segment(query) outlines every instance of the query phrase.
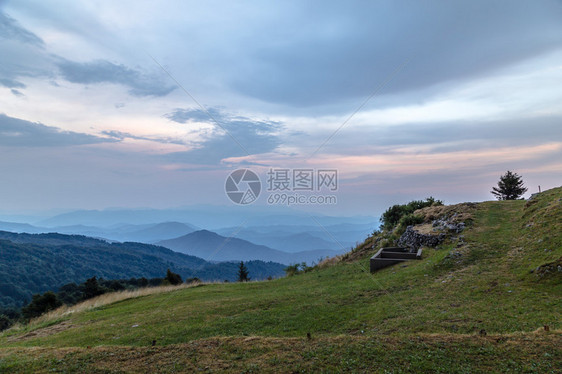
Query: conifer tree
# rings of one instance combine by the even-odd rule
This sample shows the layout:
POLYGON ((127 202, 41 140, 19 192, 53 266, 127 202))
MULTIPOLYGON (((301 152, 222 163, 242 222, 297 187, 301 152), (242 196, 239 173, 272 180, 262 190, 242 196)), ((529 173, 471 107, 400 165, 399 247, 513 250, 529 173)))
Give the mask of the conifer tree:
POLYGON ((522 177, 517 174, 512 172, 508 170, 505 174, 501 176, 498 183, 498 187, 493 187, 493 190, 490 192, 499 200, 514 200, 518 198, 524 194, 528 190, 523 184, 522 177))
POLYGON ((239 266, 238 275, 238 281, 241 282, 245 282, 250 280, 249 275, 248 277, 249 273, 248 270, 243 261, 241 261, 239 266))

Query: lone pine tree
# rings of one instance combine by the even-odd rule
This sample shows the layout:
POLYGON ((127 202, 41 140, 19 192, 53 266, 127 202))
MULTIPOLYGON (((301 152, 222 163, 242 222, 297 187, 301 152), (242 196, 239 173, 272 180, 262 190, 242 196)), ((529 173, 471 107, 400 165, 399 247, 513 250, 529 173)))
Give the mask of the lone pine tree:
POLYGON ((248 275, 250 275, 249 274, 248 270, 243 261, 241 261, 239 266, 238 275, 238 281, 241 282, 249 281, 250 279, 248 275))
POLYGON ((524 194, 528 190, 523 184, 522 177, 517 174, 512 172, 508 170, 505 174, 501 176, 498 183, 498 187, 493 187, 493 190, 490 192, 499 200, 514 200, 518 198, 524 194))

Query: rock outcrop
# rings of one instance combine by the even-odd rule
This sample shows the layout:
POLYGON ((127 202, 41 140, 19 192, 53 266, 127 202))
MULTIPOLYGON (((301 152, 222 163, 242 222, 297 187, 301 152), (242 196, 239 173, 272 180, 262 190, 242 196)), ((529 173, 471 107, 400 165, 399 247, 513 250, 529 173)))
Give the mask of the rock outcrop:
POLYGON ((398 245, 408 247, 413 251, 417 251, 422 246, 434 247, 441 243, 446 237, 446 233, 428 234, 424 234, 419 232, 415 230, 414 226, 408 226, 405 232, 401 236, 398 241, 398 245))
POLYGON ((449 232, 455 233, 459 233, 463 231, 465 227, 465 223, 463 222, 456 222, 454 221, 454 217, 453 215, 452 219, 447 217, 434 220, 431 225, 438 230, 445 230, 449 232))
POLYGON ((438 217, 431 222, 423 225, 409 226, 401 236, 398 241, 398 245, 408 247, 413 251, 415 251, 421 247, 425 246, 430 247, 435 247, 445 240, 450 234, 459 234, 465 229, 465 222, 459 221, 460 215, 456 213, 446 216, 438 217))

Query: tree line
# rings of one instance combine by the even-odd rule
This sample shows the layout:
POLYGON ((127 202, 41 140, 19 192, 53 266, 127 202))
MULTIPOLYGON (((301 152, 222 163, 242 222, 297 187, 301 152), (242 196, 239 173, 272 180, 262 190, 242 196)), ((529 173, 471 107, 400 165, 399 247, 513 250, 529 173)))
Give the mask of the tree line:
MULTIPOLYGON (((47 312, 55 309, 63 305, 71 306, 106 293, 114 292, 166 285, 178 285, 184 283, 181 276, 168 269, 165 278, 152 278, 148 279, 144 277, 136 278, 112 280, 108 280, 94 276, 79 284, 75 283, 69 283, 60 287, 57 292, 52 291, 48 291, 42 294, 34 294, 30 302, 21 308, 6 308, 0 309, 0 331, 8 328, 16 322, 28 323, 31 319, 38 317, 47 312)), ((186 279, 185 283, 192 283, 201 281, 195 277, 186 279)))
MULTIPOLYGON (((8 328, 17 322, 27 323, 31 320, 40 316, 63 305, 71 306, 106 293, 130 290, 135 290, 141 288, 183 284, 184 282, 180 274, 175 273, 168 268, 164 278, 152 278, 148 279, 144 277, 136 278, 112 280, 108 280, 94 276, 79 284, 73 283, 69 283, 60 287, 57 292, 52 291, 48 291, 42 294, 34 294, 31 301, 20 309, 14 308, 6 308, 0 309, 0 331, 8 328)), ((246 282, 250 281, 249 272, 243 261, 241 261, 238 268, 237 279, 240 282, 246 282)), ((184 280, 188 284, 200 282, 200 278, 195 277, 184 280)))

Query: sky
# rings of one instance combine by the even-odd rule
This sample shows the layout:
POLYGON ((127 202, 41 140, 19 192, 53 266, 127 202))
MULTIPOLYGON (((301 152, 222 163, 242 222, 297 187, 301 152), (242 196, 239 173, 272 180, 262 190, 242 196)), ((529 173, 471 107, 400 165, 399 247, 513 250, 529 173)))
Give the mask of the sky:
POLYGON ((262 182, 261 197, 241 209, 267 206, 266 178, 268 170, 338 170, 338 191, 316 191, 318 195, 336 194, 337 205, 305 204, 295 208, 333 215, 378 215, 389 205, 432 196, 449 203, 492 200, 491 189, 508 169, 521 174, 530 193, 562 185, 562 1, 273 1, 0 1, 0 212, 15 213, 79 209, 184 207, 196 204, 233 205, 225 192, 225 182, 232 171, 245 167, 255 172, 262 182))

